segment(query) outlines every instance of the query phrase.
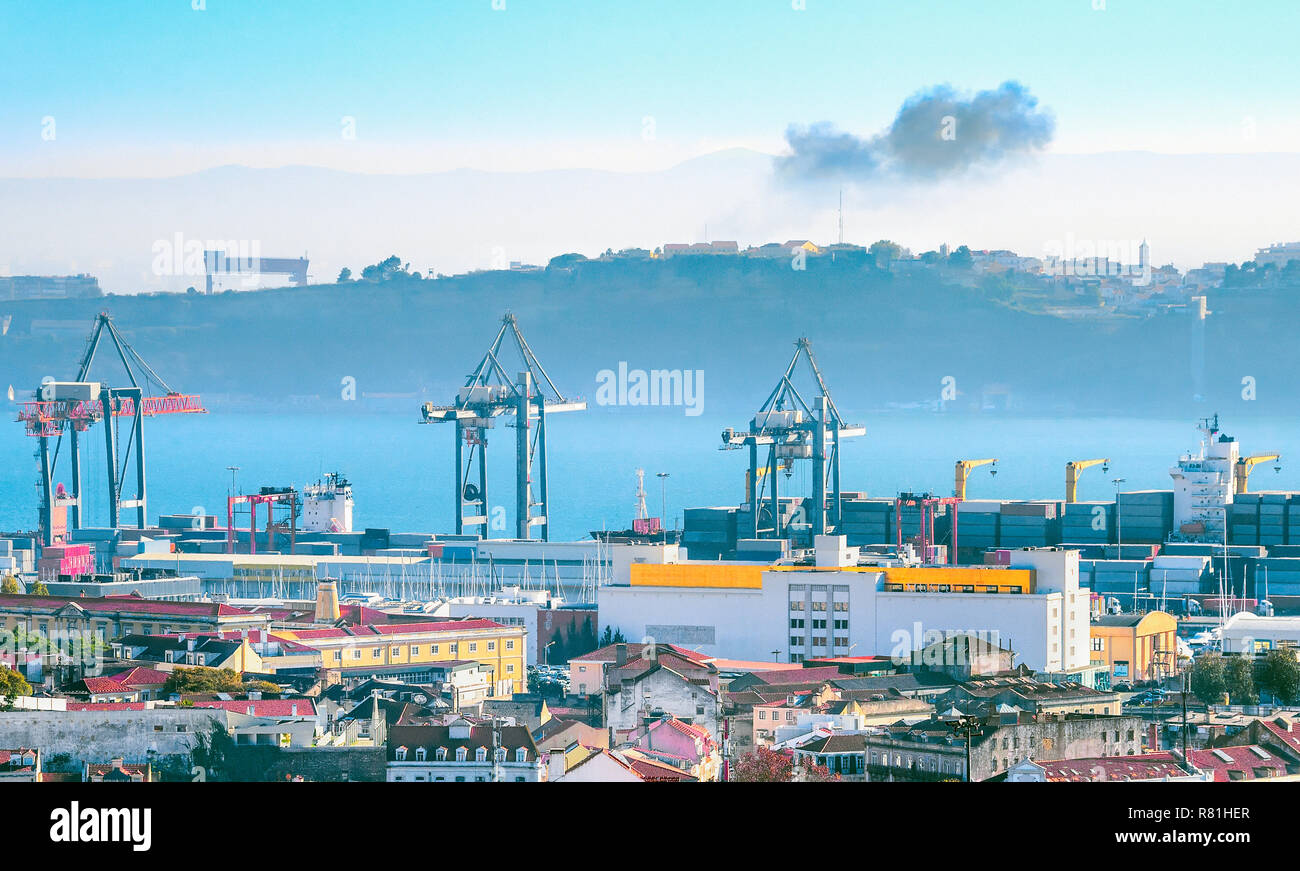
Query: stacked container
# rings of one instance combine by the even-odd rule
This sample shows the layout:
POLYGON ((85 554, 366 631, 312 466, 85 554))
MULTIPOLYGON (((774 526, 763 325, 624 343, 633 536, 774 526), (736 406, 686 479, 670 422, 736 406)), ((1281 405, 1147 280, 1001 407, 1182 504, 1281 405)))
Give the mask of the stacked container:
POLYGON ((1119 540, 1138 543, 1162 543, 1173 529, 1173 491, 1133 491, 1120 493, 1117 508, 1117 533, 1119 540))
POLYGON ((1114 532, 1115 506, 1113 502, 1077 502, 1063 504, 1061 524, 1061 541, 1067 543, 1090 544, 1102 544, 1114 541, 1114 532))

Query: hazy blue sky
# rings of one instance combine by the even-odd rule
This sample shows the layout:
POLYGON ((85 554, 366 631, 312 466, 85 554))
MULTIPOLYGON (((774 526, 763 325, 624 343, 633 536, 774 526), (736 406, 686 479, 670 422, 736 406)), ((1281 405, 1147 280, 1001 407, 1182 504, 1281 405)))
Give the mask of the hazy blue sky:
POLYGON ((777 153, 787 124, 823 121, 866 135, 886 127, 907 95, 942 82, 973 91, 1018 79, 1057 117, 1055 152, 1139 150, 1170 152, 1298 151, 1300 139, 1300 66, 1293 57, 1300 7, 1294 0, 1238 3, 1154 0, 1010 0, 991 2, 850 2, 846 0, 660 0, 656 2, 500 0, 431 0, 379 3, 320 0, 194 0, 124 0, 120 2, 2 2, 0 11, 0 175, 156 175, 230 163, 264 166, 305 163, 371 171, 439 170, 462 166, 509 170, 570 166, 652 170, 723 146, 742 145, 777 153), (354 119, 355 139, 344 138, 345 117, 354 119))

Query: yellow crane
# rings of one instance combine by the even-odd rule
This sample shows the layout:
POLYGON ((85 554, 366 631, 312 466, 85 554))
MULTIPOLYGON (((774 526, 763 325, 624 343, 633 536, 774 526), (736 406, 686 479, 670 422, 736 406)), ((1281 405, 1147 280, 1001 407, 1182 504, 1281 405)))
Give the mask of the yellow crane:
POLYGON ((1239 458, 1237 462, 1234 477, 1236 494, 1244 494, 1248 492, 1248 482, 1251 471, 1255 465, 1265 462, 1276 461, 1280 459, 1280 454, 1259 454, 1239 458))
POLYGON ((1101 464, 1104 472, 1108 470, 1109 458, 1092 459, 1071 461, 1066 463, 1066 503, 1073 503, 1077 501, 1078 475, 1086 469, 1101 464))
MULTIPOLYGON (((957 460, 955 466, 955 481, 954 496, 960 500, 966 500, 966 487, 968 475, 973 469, 983 466, 997 463, 997 458, 985 458, 987 459, 957 460)), ((991 474, 996 475, 997 469, 990 469, 991 474)))

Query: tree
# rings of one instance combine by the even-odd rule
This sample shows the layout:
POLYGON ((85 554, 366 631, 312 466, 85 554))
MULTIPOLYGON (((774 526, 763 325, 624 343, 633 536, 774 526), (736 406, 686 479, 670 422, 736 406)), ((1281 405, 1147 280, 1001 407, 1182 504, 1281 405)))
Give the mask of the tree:
POLYGON ((181 694, 199 693, 239 692, 243 690, 243 685, 238 673, 232 669, 226 668, 217 670, 205 668, 177 668, 169 676, 164 687, 164 692, 181 694))
POLYGON ((351 281, 352 277, 352 271, 347 267, 343 267, 340 272, 337 279, 337 283, 345 283, 351 281))
POLYGON ((730 778, 734 782, 754 783, 763 782, 824 782, 838 780, 838 775, 832 775, 826 767, 806 764, 796 768, 791 757, 764 747, 759 747, 756 752, 741 757, 732 768, 730 778))
POLYGON ((32 692, 32 687, 20 673, 6 666, 0 665, 0 700, 0 710, 12 710, 14 698, 21 696, 29 696, 32 692))
POLYGON ((601 638, 599 646, 603 647, 618 643, 626 643, 626 639, 621 632, 621 630, 616 631, 613 627, 607 625, 601 638))
POLYGON ((1222 654, 1205 654, 1194 659, 1190 681, 1191 691, 1198 699, 1207 704, 1220 703, 1224 694, 1228 689, 1226 678, 1226 668, 1222 654))
POLYGON ((29 591, 30 595, 46 596, 50 595, 48 588, 42 581, 38 580, 33 583, 33 584, 29 591))
POLYGON ((1258 664, 1257 682, 1260 688, 1270 693, 1285 704, 1293 704, 1300 696, 1300 663, 1297 659, 1295 651, 1290 649, 1274 649, 1269 651, 1262 661, 1258 664))
POLYGON ((873 243, 868 249, 868 254, 878 267, 887 268, 890 261, 899 259, 902 253, 902 246, 887 240, 880 240, 873 243))
POLYGON ((20 591, 18 583, 12 574, 7 574, 0 582, 0 594, 11 595, 18 594, 20 591))
POLYGON ((773 751, 765 747, 759 747, 755 752, 741 757, 732 768, 729 779, 734 782, 750 783, 769 782, 790 782, 793 776, 794 768, 792 759, 784 754, 773 751))
POLYGON ((362 280, 376 282, 386 281, 407 276, 401 260, 394 254, 376 264, 364 267, 361 273, 362 280))
POLYGON ((1226 658, 1225 680, 1232 704, 1251 705, 1258 703, 1258 695, 1255 688, 1252 670, 1252 661, 1244 656, 1234 656, 1226 658))
POLYGON ((961 245, 950 254, 948 260, 948 266, 955 268, 970 268, 974 262, 969 248, 965 245, 961 245))

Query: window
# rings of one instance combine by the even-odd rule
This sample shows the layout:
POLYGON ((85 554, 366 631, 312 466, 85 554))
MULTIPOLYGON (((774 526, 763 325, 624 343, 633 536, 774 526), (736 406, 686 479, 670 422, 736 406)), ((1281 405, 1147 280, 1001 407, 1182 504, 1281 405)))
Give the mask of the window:
POLYGON ((833 610, 837 611, 846 612, 848 611, 848 603, 844 601, 837 601, 833 603, 833 610))
POLYGON ((502 747, 503 748, 497 748, 494 754, 496 762, 505 763, 507 759, 507 749, 502 747))
POLYGON ((353 659, 361 659, 362 655, 362 651, 358 648, 352 650, 353 659))
POLYGON ((758 720, 766 720, 766 711, 762 709, 759 709, 758 714, 758 720))
POLYGON ((802 638, 791 636, 790 641, 790 646, 802 646, 803 642, 802 638))
POLYGON ((420 651, 420 647, 417 645, 411 645, 410 648, 410 656, 415 657, 419 655, 420 651))
POLYGON ((795 601, 790 603, 790 611, 805 611, 805 603, 801 601, 795 601))
MULTIPOLYGON (((425 747, 421 747, 416 749, 416 761, 425 761, 427 757, 427 751, 425 747)), ((405 755, 403 750, 403 756, 405 755)))
POLYGON ((512 640, 506 640, 506 650, 510 651, 514 650, 515 646, 515 642, 512 640))
POLYGON ((584 665, 580 665, 577 670, 581 673, 585 673, 586 671, 586 666, 584 665))
POLYGON ((477 652, 477 642, 469 642, 469 653, 473 653, 477 652))
POLYGON ((487 751, 486 747, 477 747, 475 754, 475 762, 481 762, 486 761, 487 755, 487 751))
POLYGON ((400 656, 400 646, 392 646, 390 652, 392 656, 400 656))
POLYGON ((1104 638, 1100 637, 1093 637, 1091 640, 1091 650, 1098 652, 1104 651, 1104 638))
POLYGON ((487 644, 487 651, 494 651, 496 648, 496 643, 490 640, 487 644))
POLYGON ((514 673, 515 668, 513 664, 506 664, 506 673, 514 673))
POLYGON ((436 761, 445 761, 447 756, 447 751, 445 747, 438 747, 435 752, 435 757, 436 761))
POLYGON ((382 648, 378 647, 372 648, 372 657, 378 658, 382 656, 382 648))
POLYGON ((461 762, 466 761, 467 757, 467 748, 463 747, 459 747, 456 751, 456 761, 461 762))
POLYGON ((802 619, 791 619, 790 624, 791 629, 801 629, 805 627, 805 621, 802 619))
POLYGON ((449 655, 458 655, 458 643, 453 642, 449 644, 449 655))
POLYGON ((398 747, 395 752, 395 759, 398 761, 405 761, 407 756, 407 749, 404 747, 398 747))
POLYGON ((333 658, 335 662, 341 662, 342 658, 342 650, 335 650, 333 653, 333 658))

